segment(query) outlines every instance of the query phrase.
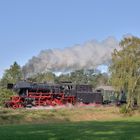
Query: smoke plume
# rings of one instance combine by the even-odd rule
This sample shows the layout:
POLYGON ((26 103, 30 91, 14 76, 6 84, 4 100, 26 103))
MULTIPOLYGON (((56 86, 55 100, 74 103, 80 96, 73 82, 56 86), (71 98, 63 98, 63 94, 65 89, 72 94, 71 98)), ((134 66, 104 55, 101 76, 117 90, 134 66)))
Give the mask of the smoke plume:
POLYGON ((103 64, 107 64, 111 59, 111 52, 116 48, 118 48, 119 44, 117 40, 115 38, 111 37, 110 37, 105 40, 100 42, 99 42, 95 40, 91 41, 89 41, 81 45, 77 45, 70 47, 69 47, 62 49, 53 49, 41 51, 38 56, 35 56, 30 59, 24 67, 23 65, 23 73, 24 73, 26 77, 37 73, 42 73, 47 71, 58 72, 63 72, 81 69, 90 69, 95 68, 99 65, 103 64))

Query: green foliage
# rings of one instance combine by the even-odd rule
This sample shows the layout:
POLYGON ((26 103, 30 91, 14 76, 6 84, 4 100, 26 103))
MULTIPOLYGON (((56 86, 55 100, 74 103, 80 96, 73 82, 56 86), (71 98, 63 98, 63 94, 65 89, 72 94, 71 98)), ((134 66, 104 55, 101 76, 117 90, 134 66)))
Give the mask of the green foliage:
POLYGON ((127 105, 125 104, 121 106, 120 109, 120 113, 124 114, 131 115, 132 112, 130 111, 132 111, 131 108, 127 108, 127 105))
POLYGON ((132 38, 124 38, 120 43, 121 48, 119 51, 115 50, 114 49, 114 53, 112 55, 112 64, 110 68, 111 74, 111 78, 112 84, 118 91, 121 90, 125 90, 125 91, 127 94, 127 108, 133 108, 135 100, 136 98, 138 103, 139 103, 140 92, 140 39, 135 37, 130 37, 132 38))
POLYGON ((53 74, 52 72, 49 72, 45 73, 39 73, 27 79, 33 82, 37 82, 41 83, 46 82, 54 83, 55 78, 55 74, 53 74))
POLYGON ((19 65, 15 62, 14 61, 13 65, 11 65, 9 69, 5 70, 5 72, 1 80, 1 85, 2 87, 6 87, 8 83, 15 83, 20 80, 23 79, 22 72, 22 71, 19 65))
POLYGON ((43 124, 36 124, 16 125, 0 126, 0 136, 1 134, 3 140, 139 140, 140 135, 139 130, 140 132, 140 122, 138 118, 138 121, 105 121, 99 122, 101 121, 87 121, 59 123, 43 124))
POLYGON ((0 106, 3 106, 5 101, 6 101, 14 94, 11 90, 5 89, 7 88, 7 84, 9 83, 13 83, 13 84, 17 82, 17 81, 22 79, 23 78, 22 76, 22 72, 20 66, 15 62, 14 61, 13 65, 11 65, 9 69, 5 70, 5 72, 0 82, 0 106))
POLYGON ((71 81, 71 78, 70 74, 61 74, 61 75, 55 78, 55 82, 58 83, 64 81, 71 81))
POLYGON ((85 75, 84 70, 77 70, 75 71, 74 71, 68 74, 63 74, 57 77, 56 79, 58 82, 65 81, 70 81, 77 84, 79 84, 83 83, 81 84, 88 83, 88 78, 86 74, 85 75))
POLYGON ((3 106, 5 101, 9 100, 12 95, 14 95, 13 91, 3 88, 0 88, 0 106, 3 106))
POLYGON ((99 85, 107 85, 108 83, 108 75, 102 74, 92 75, 94 74, 88 74, 84 72, 86 71, 82 70, 76 70, 76 71, 66 74, 62 74, 59 76, 55 76, 55 74, 51 72, 41 73, 35 75, 27 79, 34 82, 43 82, 58 83, 64 81, 68 81, 72 82, 76 84, 90 84, 94 87, 98 86, 99 85))
POLYGON ((85 83, 88 83, 88 77, 84 72, 84 70, 78 70, 76 71, 71 73, 71 79, 70 77, 71 81, 73 81, 75 83, 79 84, 83 83, 87 84, 85 83))
POLYGON ((107 74, 99 74, 95 76, 94 85, 95 83, 94 87, 95 87, 102 85, 109 85, 110 83, 109 82, 109 78, 107 74))

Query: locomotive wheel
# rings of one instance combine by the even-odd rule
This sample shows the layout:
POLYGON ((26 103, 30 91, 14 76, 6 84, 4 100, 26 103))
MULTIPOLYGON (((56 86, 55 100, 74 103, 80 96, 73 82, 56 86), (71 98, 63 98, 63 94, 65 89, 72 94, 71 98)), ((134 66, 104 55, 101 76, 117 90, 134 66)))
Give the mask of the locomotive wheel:
POLYGON ((20 104, 15 104, 11 107, 14 109, 22 108, 23 106, 20 104))
POLYGON ((15 109, 19 108, 18 104, 15 104, 11 107, 14 109, 15 109))
POLYGON ((5 102, 5 107, 8 108, 12 107, 11 106, 11 105, 8 101, 6 104, 5 102))

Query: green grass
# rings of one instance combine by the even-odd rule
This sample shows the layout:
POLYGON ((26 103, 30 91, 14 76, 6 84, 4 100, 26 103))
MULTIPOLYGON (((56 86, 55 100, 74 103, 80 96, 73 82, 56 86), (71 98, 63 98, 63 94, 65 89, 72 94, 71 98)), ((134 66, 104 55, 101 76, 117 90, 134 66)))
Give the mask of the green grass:
POLYGON ((124 116, 119 112, 119 108, 113 107, 79 107, 69 108, 46 110, 28 110, 24 109, 18 110, 5 109, 1 108, 0 111, 0 140, 140 140, 140 115, 139 111, 133 112, 132 116, 124 116))
POLYGON ((0 126, 0 139, 3 140, 139 140, 140 138, 140 119, 136 121, 95 121, 75 122, 59 123, 39 124, 34 124, 18 125, 14 125, 0 126))

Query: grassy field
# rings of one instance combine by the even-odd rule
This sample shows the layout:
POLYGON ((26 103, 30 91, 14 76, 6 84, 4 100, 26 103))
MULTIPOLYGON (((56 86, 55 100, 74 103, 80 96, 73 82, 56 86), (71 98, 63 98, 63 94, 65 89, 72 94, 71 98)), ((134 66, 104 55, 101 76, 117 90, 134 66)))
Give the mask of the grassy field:
POLYGON ((134 113, 133 116, 124 116, 120 114, 118 108, 114 107, 100 107, 96 108, 92 107, 84 107, 80 108, 58 109, 48 110, 10 110, 2 109, 0 112, 0 139, 3 140, 140 140, 140 114, 137 112, 134 113))
POLYGON ((29 124, 23 125, 15 125, 1 126, 0 129, 0 134, 1 140, 139 140, 140 138, 140 120, 138 121, 111 121, 110 122, 104 121, 98 121, 100 122, 94 121, 90 121, 70 123, 59 123, 53 124, 55 123, 49 124, 33 124, 27 125, 29 124))

